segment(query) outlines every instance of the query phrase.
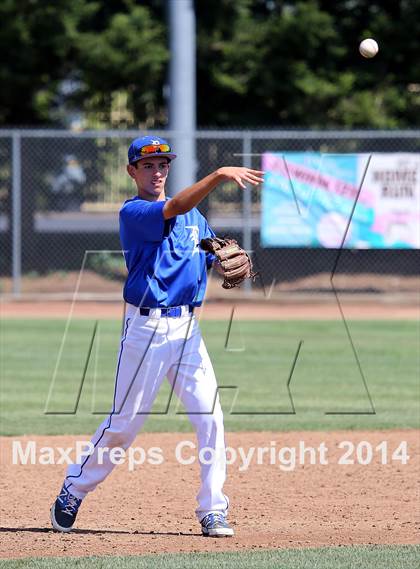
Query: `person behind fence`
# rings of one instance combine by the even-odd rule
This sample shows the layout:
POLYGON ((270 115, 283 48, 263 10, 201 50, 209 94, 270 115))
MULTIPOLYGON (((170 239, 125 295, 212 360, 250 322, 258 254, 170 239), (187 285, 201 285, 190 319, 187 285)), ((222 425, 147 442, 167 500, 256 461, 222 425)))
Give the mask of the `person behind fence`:
MULTIPOLYGON (((115 464, 103 449, 128 448, 133 442, 151 409, 165 375, 172 389, 182 402, 196 433, 199 451, 209 448, 217 459, 200 461, 201 487, 198 493, 196 514, 203 535, 219 537, 234 535, 227 519, 229 501, 223 490, 226 474, 226 461, 223 416, 218 394, 215 374, 194 313, 194 308, 202 304, 206 286, 206 271, 214 264, 215 256, 199 247, 200 240, 213 237, 214 233, 196 207, 204 198, 222 182, 233 181, 244 189, 246 183, 257 185, 263 181, 263 172, 243 167, 221 167, 168 200, 165 193, 165 185, 175 154, 166 140, 156 137, 144 136, 134 140, 129 148, 127 172, 136 184, 138 194, 125 202, 120 211, 120 236, 128 271, 124 292, 126 312, 116 369, 114 398, 111 412, 98 428, 92 439, 93 452, 80 463, 69 465, 60 493, 50 510, 53 528, 64 533, 71 530, 83 498, 110 474, 115 464)), ((100 503, 96 507, 100 516, 100 503)))
POLYGON ((86 176, 80 163, 74 155, 70 154, 64 156, 64 163, 61 171, 53 179, 51 183, 51 205, 53 210, 60 211, 79 211, 83 201, 83 191, 86 180, 86 176))

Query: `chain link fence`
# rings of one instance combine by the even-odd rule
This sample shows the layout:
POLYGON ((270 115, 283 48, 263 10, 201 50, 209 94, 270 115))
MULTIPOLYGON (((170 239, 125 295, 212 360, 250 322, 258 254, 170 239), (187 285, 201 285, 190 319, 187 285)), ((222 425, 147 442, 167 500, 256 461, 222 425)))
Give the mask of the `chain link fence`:
MULTIPOLYGON (((0 130, 0 294, 18 297, 30 294, 70 295, 78 288, 79 292, 94 295, 120 295, 125 273, 118 233, 118 211, 123 201, 135 194, 135 188, 125 169, 128 144, 139 132, 97 131, 74 132, 39 130, 0 130)), ((345 249, 302 247, 262 247, 261 242, 261 188, 253 188, 243 191, 233 183, 224 183, 198 206, 217 234, 234 236, 252 253, 259 275, 252 290, 265 296, 293 292, 298 294, 331 292, 330 274, 334 271, 336 288, 351 292, 418 292, 419 249, 345 249)), ((260 170, 264 152, 318 152, 329 154, 420 152, 420 131, 198 131, 195 135, 196 164, 194 173, 197 180, 223 165, 249 166, 260 170)), ((172 140, 176 140, 176 132, 148 132, 172 140)), ((249 287, 244 287, 244 292, 250 294, 249 287)), ((183 188, 172 188, 173 192, 183 188)))

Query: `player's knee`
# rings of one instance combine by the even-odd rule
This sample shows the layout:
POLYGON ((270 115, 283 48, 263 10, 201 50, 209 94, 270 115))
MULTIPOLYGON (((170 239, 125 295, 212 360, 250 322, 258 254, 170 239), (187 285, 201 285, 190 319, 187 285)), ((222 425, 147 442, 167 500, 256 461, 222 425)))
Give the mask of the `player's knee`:
POLYGON ((223 418, 222 414, 215 410, 213 413, 200 413, 190 416, 191 420, 197 431, 208 433, 212 433, 223 427, 223 418))
POLYGON ((129 426, 121 423, 110 428, 107 433, 107 445, 110 448, 114 448, 116 447, 125 449, 129 447, 134 439, 136 434, 132 432, 129 426))

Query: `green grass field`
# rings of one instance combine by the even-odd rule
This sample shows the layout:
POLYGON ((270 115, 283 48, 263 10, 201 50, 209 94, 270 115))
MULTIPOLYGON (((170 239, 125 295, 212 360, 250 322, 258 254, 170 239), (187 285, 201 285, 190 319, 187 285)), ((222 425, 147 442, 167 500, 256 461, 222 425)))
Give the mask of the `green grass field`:
MULTIPOLYGON (((235 321, 227 340, 228 321, 203 321, 201 327, 218 377, 227 430, 258 430, 415 428, 419 426, 419 325, 413 321, 353 321, 348 323, 357 360, 342 321, 235 321), (372 414, 372 406, 362 378, 366 383, 376 413, 372 414)), ((115 364, 121 324, 110 320, 99 320, 94 339, 95 321, 76 320, 70 325, 59 357, 66 324, 64 320, 22 320, 14 319, 1 322, 1 435, 35 434, 91 434, 112 406, 115 364), (48 414, 44 413, 49 394, 48 414), (83 388, 77 400, 84 376, 83 388), (52 386, 55 369, 56 379, 52 386)), ((174 396, 166 414, 170 391, 165 381, 145 426, 145 431, 189 431, 191 426, 174 396)))
POLYGON ((368 546, 364 547, 323 548, 315 549, 286 550, 234 553, 206 554, 185 554, 121 557, 53 558, 14 560, 0 561, 0 567, 7 569, 59 569, 67 567, 74 567, 78 569, 141 569, 193 569, 201 567, 209 569, 222 567, 226 569, 267 569, 276 568, 283 569, 287 568, 300 569, 351 569, 357 567, 364 569, 417 569, 420 552, 420 546, 368 546))

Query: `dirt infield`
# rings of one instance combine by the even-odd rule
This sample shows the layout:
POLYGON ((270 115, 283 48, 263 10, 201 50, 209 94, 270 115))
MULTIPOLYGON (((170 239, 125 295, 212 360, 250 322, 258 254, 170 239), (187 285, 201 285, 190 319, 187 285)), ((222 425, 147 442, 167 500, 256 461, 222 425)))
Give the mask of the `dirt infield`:
MULTIPOLYGON (((120 318, 123 312, 122 291, 122 280, 110 279, 88 270, 82 273, 76 272, 56 273, 32 276, 26 275, 22 278, 20 298, 17 302, 12 293, 12 279, 0 277, 0 317, 68 318, 71 309, 76 318, 120 318), (72 308, 72 301, 75 297, 77 301, 72 308)), ((322 273, 309 276, 290 282, 272 283, 264 289, 254 287, 249 291, 244 288, 226 290, 221 287, 220 276, 210 276, 207 287, 205 306, 196 313, 204 319, 229 319, 234 308, 235 318, 252 319, 338 319, 342 318, 337 299, 331 286, 331 274, 322 273)), ((420 277, 370 274, 336 275, 334 282, 344 316, 350 319, 418 319, 420 315, 420 277)))
MULTIPOLYGON (((196 316, 205 319, 222 319, 229 320, 234 309, 234 317, 240 319, 282 320, 291 319, 342 319, 339 306, 331 299, 327 301, 317 302, 306 300, 300 301, 294 300, 279 302, 257 302, 253 300, 236 302, 214 301, 208 302, 201 308, 196 310, 196 316)), ((106 302, 80 301, 73 304, 69 300, 59 301, 37 299, 39 300, 13 301, 8 300, 0 302, 0 317, 5 318, 67 318, 71 315, 75 318, 122 318, 124 307, 123 301, 106 302)), ((415 320, 420 318, 420 305, 415 303, 389 302, 382 300, 342 298, 340 301, 343 314, 346 319, 404 319, 415 320)))
MULTIPOLYGON (((49 507, 61 483, 66 467, 62 465, 32 465, 12 464, 12 441, 33 441, 40 447, 74 447, 76 440, 88 440, 89 437, 25 437, 0 439, 2 459, 1 492, 1 534, 0 557, 9 558, 52 556, 122 555, 170 552, 225 551, 265 548, 313 547, 328 545, 365 544, 414 544, 419 542, 418 482, 420 475, 420 439, 418 431, 353 432, 227 433, 227 444, 239 453, 239 446, 247 453, 251 447, 275 448, 275 454, 264 454, 260 465, 255 455, 247 470, 240 459, 230 465, 225 490, 231 499, 230 520, 236 532, 232 539, 202 538, 194 515, 195 497, 198 487, 198 465, 181 465, 175 458, 175 448, 183 440, 195 441, 193 434, 143 434, 136 439, 133 447, 160 447, 163 459, 160 465, 146 463, 129 471, 127 463, 118 466, 113 473, 95 492, 87 497, 80 510, 76 531, 67 535, 53 533, 49 523, 49 507), (323 441, 328 449, 321 462, 321 454, 315 454, 315 464, 309 464, 311 450, 305 452, 305 465, 298 458, 296 467, 288 471, 281 468, 287 461, 280 460, 278 453, 284 447, 299 448, 300 441, 316 449, 323 441), (338 448, 340 441, 351 441, 361 449, 359 459, 369 464, 337 464, 344 456, 345 448, 338 448), (392 453, 402 441, 407 441, 409 458, 407 464, 392 459, 392 453), (387 443, 386 452, 374 449, 383 441, 387 443), (372 461, 365 449, 370 446, 373 450, 372 461)), ((194 451, 184 449, 183 458, 194 456, 194 451)), ((353 452, 349 457, 357 462, 357 453, 353 452)), ((229 451, 230 460, 234 458, 234 451, 229 451)))

